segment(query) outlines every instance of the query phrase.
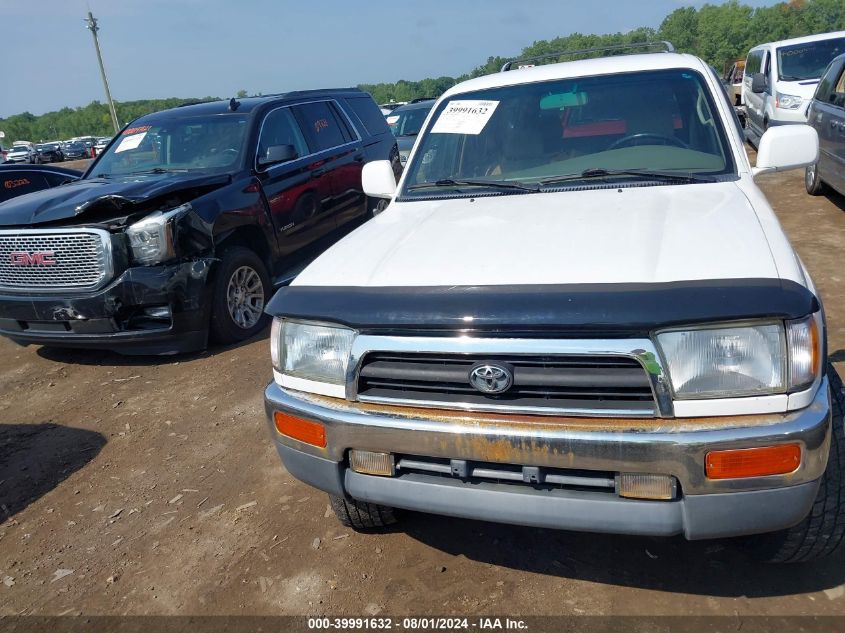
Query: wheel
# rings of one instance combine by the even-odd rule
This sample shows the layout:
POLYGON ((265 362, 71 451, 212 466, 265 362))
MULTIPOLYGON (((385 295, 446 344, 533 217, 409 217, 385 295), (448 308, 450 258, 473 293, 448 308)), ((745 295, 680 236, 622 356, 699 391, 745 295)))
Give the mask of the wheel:
POLYGON ((845 431, 843 427, 843 408, 845 401, 842 382, 834 368, 828 365, 827 373, 830 385, 832 416, 831 444, 827 467, 822 477, 815 501, 808 516, 796 526, 779 532, 749 537, 745 541, 754 557, 769 563, 801 563, 821 559, 842 551, 845 532, 845 499, 840 498, 845 481, 845 431))
POLYGON ((268 273, 264 264, 255 252, 240 246, 233 246, 223 251, 215 280, 210 328, 211 338, 220 343, 231 343, 245 340, 255 335, 265 327, 269 317, 263 312, 271 287, 268 273))
POLYGON ((333 495, 329 495, 330 505, 339 521, 345 526, 358 530, 376 530, 397 523, 394 508, 375 504, 371 504, 352 499, 346 499, 333 495))
POLYGON ((385 199, 373 198, 368 198, 368 203, 367 201, 368 209, 366 219, 370 219, 378 215, 386 209, 389 203, 389 201, 385 199))
POLYGON ((821 180, 818 169, 818 164, 816 163, 806 167, 805 172, 805 187, 808 194, 815 196, 824 195, 827 188, 824 182, 821 180))

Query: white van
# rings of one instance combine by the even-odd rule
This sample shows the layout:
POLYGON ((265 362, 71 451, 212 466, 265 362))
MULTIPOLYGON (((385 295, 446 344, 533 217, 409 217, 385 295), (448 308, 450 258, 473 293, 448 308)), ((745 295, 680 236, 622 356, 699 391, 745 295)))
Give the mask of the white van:
POLYGON ((821 77, 830 61, 845 51, 845 31, 840 31, 763 44, 751 49, 747 58, 743 78, 742 95, 747 111, 747 137, 756 145, 765 130, 771 126, 796 123, 807 123, 806 112, 821 77))

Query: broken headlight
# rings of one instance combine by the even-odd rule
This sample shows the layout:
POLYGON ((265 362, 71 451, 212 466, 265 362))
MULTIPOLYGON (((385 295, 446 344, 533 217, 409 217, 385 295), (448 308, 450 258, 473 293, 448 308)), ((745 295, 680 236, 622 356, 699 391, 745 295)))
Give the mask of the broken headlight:
POLYGON ((175 220, 191 210, 191 205, 187 203, 165 212, 157 211, 145 217, 127 228, 126 232, 131 250, 132 258, 137 264, 150 265, 159 263, 175 257, 175 249, 174 228, 175 220))

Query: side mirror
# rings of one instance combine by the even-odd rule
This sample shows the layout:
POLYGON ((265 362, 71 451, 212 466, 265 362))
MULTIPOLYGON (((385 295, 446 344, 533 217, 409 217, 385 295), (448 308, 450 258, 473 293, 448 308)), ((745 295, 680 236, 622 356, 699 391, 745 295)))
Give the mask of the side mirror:
POLYGON ((763 173, 803 168, 818 161, 819 153, 819 145, 818 134, 813 127, 803 124, 794 124, 770 128, 764 133, 759 142, 756 165, 752 170, 752 174, 756 176, 763 173))
POLYGON ((298 157, 295 147, 292 145, 275 145, 267 148, 264 156, 259 156, 258 161, 259 166, 267 166, 273 164, 290 161, 298 157))
POLYGON ((392 165, 389 160, 379 160, 370 162, 365 164, 362 171, 362 182, 364 191, 367 196, 378 198, 391 199, 395 193, 397 184, 392 165))
POLYGON ((767 84, 766 77, 763 73, 756 73, 752 75, 752 84, 751 88, 753 93, 759 94, 765 92, 767 88, 767 84))

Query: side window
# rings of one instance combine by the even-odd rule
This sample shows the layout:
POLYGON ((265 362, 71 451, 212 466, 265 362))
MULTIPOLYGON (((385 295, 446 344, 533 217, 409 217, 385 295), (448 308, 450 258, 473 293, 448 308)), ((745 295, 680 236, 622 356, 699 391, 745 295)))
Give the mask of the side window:
POLYGON ((745 71, 747 77, 760 72, 761 67, 762 55, 762 51, 752 51, 748 56, 745 71))
POLYGON ((829 100, 835 105, 842 108, 845 108, 845 63, 842 63, 842 67, 840 71, 838 79, 829 100))
POLYGON ((270 112, 265 118, 261 131, 261 135, 259 140, 258 155, 263 156, 269 147, 277 145, 293 145, 299 157, 309 154, 308 145, 298 124, 288 107, 282 107, 270 112))
POLYGON ((389 128, 384 117, 372 98, 368 96, 349 98, 345 100, 347 104, 352 111, 358 118, 368 133, 372 135, 383 134, 389 132, 389 128))
POLYGON ((295 115, 301 125, 312 152, 318 152, 345 144, 352 139, 345 123, 341 121, 329 102, 322 101, 303 104, 292 107, 295 115))

